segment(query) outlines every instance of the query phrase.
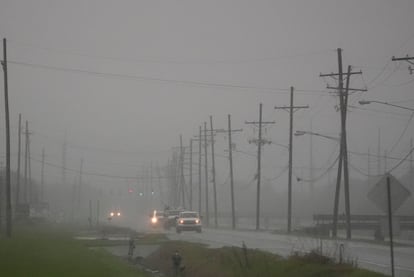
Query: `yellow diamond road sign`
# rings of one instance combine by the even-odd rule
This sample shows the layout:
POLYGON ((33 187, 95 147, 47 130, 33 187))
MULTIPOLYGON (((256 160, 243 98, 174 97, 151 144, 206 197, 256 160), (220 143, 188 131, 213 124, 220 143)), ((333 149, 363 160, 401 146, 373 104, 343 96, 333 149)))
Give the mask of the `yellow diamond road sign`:
POLYGON ((388 212, 387 183, 387 176, 391 177, 390 178, 390 184, 392 213, 396 212, 398 209, 410 195, 410 191, 403 186, 395 177, 389 174, 382 177, 378 183, 368 192, 367 197, 381 210, 386 213, 388 212))

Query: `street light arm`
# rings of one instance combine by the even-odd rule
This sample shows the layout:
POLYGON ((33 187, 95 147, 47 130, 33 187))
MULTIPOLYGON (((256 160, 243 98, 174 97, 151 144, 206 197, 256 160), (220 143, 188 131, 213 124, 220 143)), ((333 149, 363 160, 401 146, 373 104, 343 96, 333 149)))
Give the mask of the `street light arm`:
POLYGON ((295 136, 299 136, 307 134, 312 135, 318 136, 333 140, 337 141, 341 140, 337 137, 334 137, 330 136, 317 133, 306 131, 299 131, 299 130, 295 132, 295 136))
POLYGON ((407 110, 414 112, 414 108, 411 108, 398 105, 393 104, 386 102, 379 101, 373 100, 363 100, 359 101, 360 106, 361 105, 364 105, 372 103, 377 103, 390 106, 396 107, 407 110))

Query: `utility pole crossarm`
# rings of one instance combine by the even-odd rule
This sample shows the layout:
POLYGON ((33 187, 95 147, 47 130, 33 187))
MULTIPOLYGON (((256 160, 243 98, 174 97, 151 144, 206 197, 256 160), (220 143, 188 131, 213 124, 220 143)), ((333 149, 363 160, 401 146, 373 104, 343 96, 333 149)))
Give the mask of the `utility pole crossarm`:
POLYGON ((392 57, 392 61, 398 61, 403 60, 407 61, 414 60, 414 57, 409 57, 408 55, 405 57, 396 58, 395 56, 392 57))
POLYGON ((259 122, 252 121, 248 122, 250 121, 245 121, 245 124, 259 124, 259 123, 263 125, 264 124, 274 124, 277 122, 273 121, 269 121, 265 122, 267 121, 259 122))
MULTIPOLYGON (((242 129, 234 129, 230 130, 231 133, 232 132, 241 132, 244 130, 242 129)), ((228 133, 230 131, 229 130, 225 130, 221 131, 216 131, 219 133, 228 133)))
MULTIPOLYGON (((346 90, 351 91, 367 92, 369 90, 367 89, 361 89, 349 88, 346 90)), ((330 89, 338 90, 341 88, 337 87, 328 86, 325 88, 330 89)), ((333 93, 337 93, 339 92, 335 92, 333 93)))
POLYGON ((334 73, 324 74, 320 73, 319 77, 328 77, 341 76, 354 75, 358 74, 362 74, 362 71, 356 71, 358 72, 353 72, 338 74, 340 73, 334 73))
POLYGON ((296 109, 305 109, 309 108, 309 105, 305 105, 303 106, 291 106, 293 107, 289 106, 275 106, 274 109, 279 109, 290 110, 291 108, 296 109))
MULTIPOLYGON (((414 60, 414 57, 409 57, 408 55, 405 57, 396 58, 395 56, 392 57, 392 61, 406 61, 408 63, 412 65, 414 65, 414 62, 413 62, 410 60, 414 60)), ((412 73, 413 75, 414 70, 410 65, 408 68, 408 69, 411 75, 412 73)))

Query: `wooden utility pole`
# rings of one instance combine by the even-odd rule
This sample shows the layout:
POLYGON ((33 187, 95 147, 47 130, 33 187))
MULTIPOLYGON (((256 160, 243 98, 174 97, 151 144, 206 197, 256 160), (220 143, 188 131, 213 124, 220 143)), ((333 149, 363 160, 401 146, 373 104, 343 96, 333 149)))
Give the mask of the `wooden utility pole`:
POLYGON ((29 141, 29 136, 28 125, 28 121, 26 120, 25 139, 25 153, 24 172, 24 180, 23 195, 24 203, 27 204, 28 204, 28 155, 29 147, 28 149, 29 141))
POLYGON ((184 175, 184 150, 182 140, 182 135, 180 135, 180 179, 180 190, 183 208, 185 208, 185 193, 184 188, 185 184, 184 175))
POLYGON ((42 156, 41 173, 41 180, 40 197, 40 202, 43 202, 44 200, 44 171, 45 155, 45 148, 42 148, 42 156))
POLYGON ((204 143, 205 161, 205 202, 206 212, 205 210, 206 216, 206 225, 209 226, 209 204, 208 189, 209 191, 208 184, 208 170, 207 145, 207 124, 208 123, 204 122, 204 143))
POLYGON ((62 186, 65 187, 66 183, 66 168, 67 144, 66 137, 66 133, 65 131, 64 143, 63 141, 62 150, 62 186))
MULTIPOLYGON (((414 189, 414 185, 413 180, 414 182, 413 178, 414 176, 413 167, 413 152, 411 152, 410 157, 410 184, 412 189, 414 189)), ((410 142, 410 152, 412 148, 413 150, 413 140, 411 137, 410 142)))
POLYGON ((32 181, 31 168, 31 158, 30 141, 30 135, 28 138, 28 188, 29 196, 28 198, 30 203, 34 202, 34 190, 32 181))
MULTIPOLYGON (((3 214, 3 183, 3 177, 0 169, 0 231, 2 230, 3 214)), ((4 167, 3 166, 2 162, 1 164, 0 162, 0 168, 4 167)))
POLYGON ((347 239, 351 239, 351 223, 350 204, 349 181, 348 158, 347 143, 346 126, 347 108, 349 91, 368 91, 365 89, 355 89, 349 88, 350 79, 351 75, 358 74, 362 74, 362 72, 351 72, 351 66, 348 66, 348 71, 345 75, 343 72, 342 59, 342 48, 337 48, 338 64, 338 73, 324 74, 320 74, 320 77, 333 77, 338 79, 338 87, 326 87, 329 89, 334 89, 338 91, 340 106, 341 126, 340 149, 340 155, 338 165, 338 170, 334 206, 333 225, 332 234, 335 239, 337 232, 337 223, 339 200, 339 195, 341 179, 341 171, 343 166, 344 174, 345 209, 346 217, 346 233, 347 239), (344 75, 346 76, 347 80, 345 91, 344 90, 344 75))
POLYGON ((16 187, 15 204, 16 208, 19 204, 20 200, 20 182, 21 178, 20 174, 21 164, 21 115, 19 112, 18 131, 18 155, 17 160, 18 158, 17 165, 17 174, 16 187))
POLYGON ((83 158, 81 158, 80 165, 79 178, 78 193, 77 202, 78 206, 78 210, 81 211, 81 202, 82 188, 83 184, 82 183, 83 167, 83 158))
POLYGON ((231 116, 232 115, 228 114, 228 132, 229 152, 229 159, 230 179, 230 184, 231 202, 232 222, 232 229, 234 230, 236 226, 235 206, 234 187, 233 173, 233 169, 232 146, 232 137, 231 120, 231 116))
MULTIPOLYGON (((344 186, 345 202, 346 224, 347 228, 346 229, 347 239, 351 239, 351 224, 350 197, 349 176, 348 161, 347 138, 346 122, 347 116, 347 111, 348 97, 350 77, 351 70, 351 66, 348 67, 346 90, 344 94, 343 88, 343 84, 339 91, 341 95, 342 100, 341 109, 341 142, 343 149, 343 153, 344 179, 344 186)), ((342 68, 342 55, 340 55, 340 59, 341 59, 340 63, 342 68)), ((340 72, 342 75, 342 70, 340 72)))
POLYGON ((8 88, 8 79, 7 56, 7 43, 5 37, 3 40, 3 59, 2 64, 4 75, 4 88, 5 110, 5 116, 6 138, 6 235, 9 239, 12 234, 12 219, 11 196, 11 183, 10 160, 10 126, 9 111, 8 88))
POLYGON ((259 129, 258 140, 256 141, 253 140, 252 142, 256 142, 258 147, 257 162, 257 176, 256 174, 257 181, 257 185, 256 206, 256 230, 260 230, 260 199, 261 171, 261 151, 262 145, 266 141, 262 140, 262 126, 265 124, 272 124, 276 123, 274 121, 270 122, 263 122, 262 117, 262 103, 260 103, 259 108, 259 121, 257 122, 247 122, 246 120, 245 124, 252 124, 257 125, 258 123, 259 129))
POLYGON ((308 105, 304 106, 294 106, 294 88, 293 85, 290 89, 290 106, 275 107, 275 109, 279 109, 288 110, 289 112, 290 117, 289 140, 289 165, 288 188, 288 205, 287 232, 290 233, 291 231, 292 207, 292 172, 293 158, 292 160, 293 154, 293 120, 293 116, 294 110, 305 109, 309 108, 309 106, 308 105))
POLYGON ((377 140, 378 138, 377 151, 377 175, 381 175, 381 137, 380 128, 378 128, 378 136, 377 140))
POLYGON ((190 210, 193 210, 193 175, 193 167, 192 169, 193 163, 192 159, 193 157, 193 139, 190 139, 190 154, 189 161, 190 165, 189 166, 189 195, 189 202, 190 210))
POLYGON ((98 198, 97 203, 97 214, 96 221, 96 225, 99 226, 100 209, 100 201, 98 198))
POLYGON ((199 154, 198 159, 199 157, 198 164, 198 179, 199 183, 198 198, 198 205, 199 215, 201 215, 202 209, 202 201, 201 203, 202 197, 202 164, 201 166, 202 158, 202 136, 201 138, 202 132, 202 128, 203 127, 199 126, 199 136, 198 140, 199 144, 199 154))
POLYGON ((212 116, 210 116, 210 131, 211 141, 212 161, 212 178, 213 184, 214 210, 214 214, 215 220, 214 218, 215 228, 219 227, 218 226, 217 209, 217 202, 216 183, 215 164, 215 160, 214 153, 215 155, 214 146, 214 136, 213 131, 214 133, 212 116))
POLYGON ((392 218, 392 214, 391 189, 390 178, 389 174, 386 178, 387 189, 387 193, 388 213, 389 233, 390 245, 390 249, 391 269, 391 276, 393 277, 395 276, 394 267, 394 259, 393 240, 393 231, 392 218))

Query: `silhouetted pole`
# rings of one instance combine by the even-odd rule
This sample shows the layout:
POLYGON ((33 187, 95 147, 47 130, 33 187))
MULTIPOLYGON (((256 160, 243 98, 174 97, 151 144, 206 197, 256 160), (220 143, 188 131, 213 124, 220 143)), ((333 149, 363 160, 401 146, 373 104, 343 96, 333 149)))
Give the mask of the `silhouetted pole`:
POLYGON ((378 128, 378 136, 377 153, 377 175, 381 175, 381 135, 380 128, 378 128))
POLYGON ((183 207, 184 209, 185 207, 185 199, 184 182, 185 184, 184 175, 184 149, 182 141, 182 135, 180 135, 180 189, 183 207))
POLYGON ((232 148, 232 141, 231 132, 232 134, 231 125, 231 116, 232 115, 228 114, 228 132, 229 152, 229 156, 230 176, 230 180, 231 198, 231 202, 232 222, 232 229, 234 230, 236 225, 235 214, 235 205, 234 190, 233 171, 233 167, 232 148))
POLYGON ((80 212, 81 210, 81 200, 82 188, 83 184, 82 183, 83 167, 83 157, 80 162, 80 171, 79 178, 78 195, 77 199, 78 201, 78 208, 80 212))
POLYGON ((348 158, 347 143, 346 126, 347 108, 349 91, 368 91, 365 89, 353 89, 349 88, 350 76, 356 74, 362 74, 362 72, 351 72, 351 66, 348 66, 348 72, 346 73, 347 79, 346 87, 344 92, 344 87, 343 78, 344 74, 342 68, 342 48, 337 48, 338 68, 338 73, 324 74, 320 74, 320 77, 332 77, 338 80, 338 87, 326 87, 329 89, 337 89, 339 96, 340 107, 341 125, 340 148, 338 175, 335 197, 333 227, 333 237, 336 237, 337 221, 337 209, 339 198, 339 193, 341 178, 341 168, 343 165, 344 175, 345 208, 346 218, 346 231, 347 239, 351 239, 351 219, 350 204, 349 181, 348 158))
POLYGON ((193 183, 193 177, 192 179, 193 169, 192 170, 193 162, 192 160, 193 156, 193 139, 190 139, 190 159, 189 164, 190 162, 189 169, 189 188, 190 192, 189 201, 190 210, 193 210, 193 187, 192 189, 193 183))
POLYGON ((198 170, 199 185, 198 196, 198 202, 199 208, 198 206, 200 216, 202 211, 202 206, 201 202, 202 198, 202 167, 201 163, 202 159, 202 129, 200 125, 199 127, 199 140, 198 138, 199 146, 199 151, 198 170))
POLYGON ((28 190, 29 194, 28 198, 30 204, 31 203, 34 201, 33 191, 33 188, 31 170, 31 158, 30 141, 30 134, 29 132, 28 139, 28 157, 27 155, 28 162, 28 190))
MULTIPOLYGON (((413 152, 411 152, 410 157, 410 184, 412 189, 414 189, 413 176, 414 176, 413 167, 413 152)), ((410 149, 413 149, 413 140, 411 137, 410 142, 410 149)))
MULTIPOLYGON (((247 122, 246 120, 245 124, 252 124, 256 125, 259 124, 259 134, 257 142, 258 147, 257 164, 257 172, 256 176, 257 180, 257 188, 256 207, 256 230, 260 230, 260 198, 261 166, 261 151, 262 145, 264 142, 262 139, 262 125, 267 124, 274 124, 274 122, 263 122, 262 117, 262 103, 260 103, 259 108, 259 122, 247 122)), ((254 139, 253 142, 255 142, 254 139)))
POLYGON ((6 138, 6 235, 9 239, 12 233, 12 219, 11 196, 11 189, 10 156, 10 125, 9 112, 8 89, 8 82, 7 59, 7 45, 5 37, 3 40, 3 58, 2 65, 4 73, 4 87, 5 109, 5 116, 6 138))
POLYGON ((208 185, 208 167, 207 148, 207 124, 208 123, 204 122, 204 142, 205 160, 205 200, 206 212, 205 210, 206 216, 206 225, 209 226, 209 208, 208 185))
POLYGON ((394 260, 393 241, 393 235, 392 216, 391 193, 390 180, 390 176, 388 175, 386 179, 387 183, 387 190, 388 210, 389 230, 390 246, 391 266, 391 276, 394 277, 394 260))
POLYGON ((290 97, 290 113, 289 111, 290 117, 289 140, 289 164, 288 185, 288 226, 287 230, 289 234, 291 231, 292 205, 292 167, 293 161, 292 163, 293 145, 292 135, 293 127, 293 92, 294 88, 292 87, 291 86, 290 97))
POLYGON ((210 130, 211 140, 212 160, 212 178, 213 184, 214 204, 214 216, 215 218, 214 221, 216 229, 218 227, 217 210, 217 202, 216 183, 215 164, 214 150, 214 146, 213 123, 212 116, 210 116, 210 125, 211 129, 210 130))
POLYGON ((367 173, 368 177, 367 175, 368 181, 371 175, 371 157, 370 148, 368 148, 367 159, 367 173))
POLYGON ((23 193, 24 203, 27 204, 28 202, 28 197, 27 193, 28 187, 28 148, 29 133, 28 128, 28 122, 26 119, 25 139, 25 153, 24 172, 24 184, 23 193))
MULTIPOLYGON (((349 178, 348 161, 347 138, 346 122, 347 116, 347 108, 349 87, 351 68, 351 66, 348 66, 346 88, 345 92, 340 88, 340 94, 342 91, 342 99, 343 97, 342 106, 342 115, 341 134, 343 138, 343 155, 344 177, 344 186, 345 202, 346 224, 346 229, 347 239, 351 239, 351 227, 350 194, 349 178)), ((340 56, 341 62, 341 68, 342 66, 342 56, 340 56)))
POLYGON ((19 204, 20 200, 20 182, 21 178, 20 174, 21 166, 21 115, 19 112, 18 131, 18 155, 17 160, 18 158, 17 171, 16 190, 15 200, 15 204, 16 206, 19 204))
POLYGON ((100 201, 98 198, 97 203, 97 212, 96 225, 99 226, 100 209, 100 201))
POLYGON ((40 197, 40 201, 43 202, 44 200, 44 171, 45 155, 45 150, 46 149, 42 148, 42 156, 41 173, 41 180, 40 197))
POLYGON ((290 89, 290 106, 285 106, 277 107, 276 105, 275 109, 279 109, 288 110, 289 112, 290 117, 289 126, 290 126, 289 131, 289 161, 288 188, 288 205, 287 232, 290 233, 292 224, 291 225, 292 217, 292 177, 293 155, 293 118, 294 108, 295 110, 302 109, 306 109, 310 107, 308 106, 294 106, 294 88, 293 85, 290 89))
POLYGON ((261 178, 261 156, 262 136, 262 103, 260 103, 259 112, 259 132, 258 145, 258 149, 257 178, 257 189, 256 210, 256 230, 259 230, 260 226, 260 188, 261 182, 260 184, 261 178))

